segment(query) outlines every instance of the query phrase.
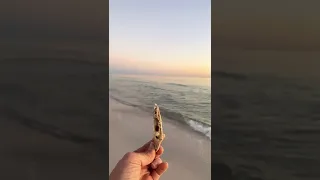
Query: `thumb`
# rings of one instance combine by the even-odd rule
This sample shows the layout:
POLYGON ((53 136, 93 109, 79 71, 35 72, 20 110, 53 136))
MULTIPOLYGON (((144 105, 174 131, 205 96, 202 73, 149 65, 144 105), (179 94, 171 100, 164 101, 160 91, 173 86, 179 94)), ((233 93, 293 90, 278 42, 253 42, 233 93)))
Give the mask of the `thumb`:
POLYGON ((153 141, 151 141, 147 150, 146 151, 137 153, 138 157, 141 162, 141 165, 144 166, 151 164, 155 158, 156 154, 154 147, 154 145, 153 141))

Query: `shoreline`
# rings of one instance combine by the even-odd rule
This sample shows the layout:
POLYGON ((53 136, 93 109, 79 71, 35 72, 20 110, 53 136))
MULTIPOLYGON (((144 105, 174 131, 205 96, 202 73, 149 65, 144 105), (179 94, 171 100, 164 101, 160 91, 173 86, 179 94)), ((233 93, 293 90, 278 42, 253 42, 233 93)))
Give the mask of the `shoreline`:
MULTIPOLYGON (((190 130, 206 138, 210 141, 211 141, 211 132, 209 134, 209 136, 205 134, 203 134, 205 133, 200 131, 202 130, 197 130, 194 128, 199 128, 197 127, 199 126, 195 127, 192 125, 189 124, 191 123, 184 120, 173 120, 166 116, 162 114, 162 117, 166 117, 164 118, 168 120, 166 121, 172 125, 177 126, 179 126, 185 128, 186 128, 187 131, 191 131, 190 130)), ((131 104, 128 102, 126 102, 115 97, 109 94, 109 99, 111 99, 116 102, 124 105, 129 106, 133 108, 136 108, 145 113, 148 113, 145 109, 141 108, 136 105, 131 104)), ((211 125, 209 125, 205 123, 199 121, 191 120, 190 120, 194 125, 198 125, 203 126, 200 128, 210 128, 210 131, 211 131, 211 125)))
MULTIPOLYGON (((165 118, 163 124, 166 137, 163 144, 165 151, 162 158, 169 163, 169 169, 162 177, 166 179, 179 179, 192 180, 197 179, 202 180, 211 179, 211 141, 193 130, 189 130, 171 122, 173 121, 165 118)), ((109 97, 109 173, 111 172, 115 165, 122 157, 126 152, 133 151, 152 138, 153 131, 152 126, 153 126, 152 115, 136 108, 122 104, 109 97)))

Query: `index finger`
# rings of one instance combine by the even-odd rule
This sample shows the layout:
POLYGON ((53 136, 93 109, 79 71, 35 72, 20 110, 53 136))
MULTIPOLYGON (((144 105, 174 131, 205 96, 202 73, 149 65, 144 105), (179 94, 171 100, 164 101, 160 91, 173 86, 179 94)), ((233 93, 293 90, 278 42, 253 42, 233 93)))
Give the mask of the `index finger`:
POLYGON ((150 141, 149 141, 141 147, 134 151, 134 152, 138 153, 139 152, 143 152, 147 150, 149 146, 152 141, 151 139, 150 141))
POLYGON ((156 153, 156 158, 160 157, 163 153, 164 151, 164 149, 161 145, 159 149, 156 153))
MULTIPOLYGON (((141 147, 134 151, 134 152, 138 153, 141 152, 145 152, 148 148, 150 144, 153 140, 151 140, 149 141, 141 147)), ((164 149, 161 145, 159 149, 156 153, 156 157, 158 157, 163 154, 164 150, 164 149)))

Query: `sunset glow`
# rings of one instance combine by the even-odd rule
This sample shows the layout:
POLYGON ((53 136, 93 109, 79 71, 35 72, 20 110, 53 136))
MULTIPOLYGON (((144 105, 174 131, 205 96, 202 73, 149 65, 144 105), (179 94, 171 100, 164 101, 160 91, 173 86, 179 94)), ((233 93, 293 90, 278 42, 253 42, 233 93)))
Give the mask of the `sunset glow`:
POLYGON ((183 76, 189 76, 210 77, 211 58, 210 15, 210 0, 205 0, 193 1, 189 0, 183 2, 176 0, 152 1, 140 0, 136 1, 124 0, 110 0, 109 51, 109 58, 110 72, 127 72, 141 74, 174 75, 183 76))

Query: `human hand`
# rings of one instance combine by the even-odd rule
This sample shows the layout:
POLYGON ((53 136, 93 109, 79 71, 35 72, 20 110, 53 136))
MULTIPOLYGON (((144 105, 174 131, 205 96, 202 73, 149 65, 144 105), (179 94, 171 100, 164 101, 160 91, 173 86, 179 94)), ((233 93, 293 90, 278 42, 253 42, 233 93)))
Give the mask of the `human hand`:
POLYGON ((161 175, 168 169, 168 163, 162 161, 160 157, 164 150, 161 145, 160 149, 155 153, 154 144, 152 140, 133 152, 126 153, 122 159, 118 162, 116 166, 113 170, 110 175, 110 180, 159 180, 161 175))

